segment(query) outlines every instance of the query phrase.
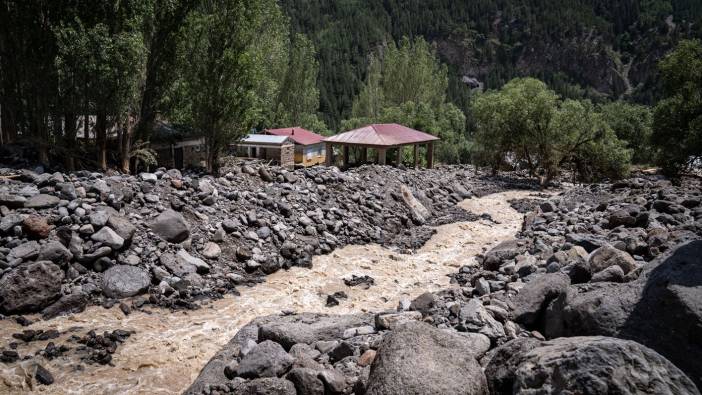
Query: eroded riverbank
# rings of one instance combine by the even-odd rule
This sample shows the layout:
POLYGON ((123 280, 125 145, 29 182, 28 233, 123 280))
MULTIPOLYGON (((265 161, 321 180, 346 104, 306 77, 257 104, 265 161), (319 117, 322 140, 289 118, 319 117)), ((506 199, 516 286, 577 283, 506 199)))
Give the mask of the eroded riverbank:
MULTIPOLYGON (((30 329, 58 329, 63 335, 53 342, 63 342, 70 334, 63 333, 74 327, 82 327, 82 332, 92 329, 99 333, 105 330, 123 329, 136 331, 113 356, 114 367, 82 364, 71 357, 42 362, 54 375, 56 384, 33 389, 45 393, 137 393, 164 394, 179 393, 189 385, 212 355, 236 333, 239 328, 255 317, 278 313, 283 310, 344 313, 393 309, 401 298, 411 298, 427 291, 436 291, 449 285, 448 275, 472 260, 475 254, 515 234, 521 225, 523 216, 510 207, 508 200, 530 196, 532 191, 511 191, 463 201, 460 206, 476 214, 489 214, 494 221, 482 220, 441 226, 425 246, 413 255, 404 255, 376 245, 348 246, 327 255, 314 257, 313 269, 295 268, 268 276, 265 282, 252 288, 242 288, 240 297, 231 296, 212 302, 198 311, 174 312, 158 309, 135 312, 126 317, 117 307, 107 310, 94 305, 82 313, 33 324, 30 329), (344 286, 343 278, 353 275, 371 275, 375 280, 375 285, 366 290, 344 286), (327 308, 325 296, 341 289, 349 295, 339 306, 327 308)), ((26 375, 32 376, 31 360, 23 364, 0 371, 4 393, 33 392, 26 375)), ((0 340, 4 345, 14 340, 11 335, 24 329, 13 321, 0 321, 0 340)), ((46 345, 47 341, 37 341, 26 345, 20 344, 18 350, 24 356, 46 345)))

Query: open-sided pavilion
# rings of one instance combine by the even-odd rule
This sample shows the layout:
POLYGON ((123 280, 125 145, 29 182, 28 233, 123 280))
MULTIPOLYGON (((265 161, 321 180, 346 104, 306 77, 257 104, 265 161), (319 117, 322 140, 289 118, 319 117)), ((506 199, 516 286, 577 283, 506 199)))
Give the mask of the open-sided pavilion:
POLYGON ((323 139, 326 145, 326 165, 331 166, 334 162, 333 146, 341 146, 343 167, 349 167, 349 147, 360 148, 360 162, 367 163, 369 147, 378 151, 378 164, 385 165, 386 163, 388 149, 397 149, 396 164, 400 164, 402 160, 402 149, 407 146, 413 146, 415 167, 419 166, 419 147, 426 144, 426 161, 428 169, 433 167, 433 156, 434 142, 439 140, 438 137, 397 124, 372 124, 323 139))

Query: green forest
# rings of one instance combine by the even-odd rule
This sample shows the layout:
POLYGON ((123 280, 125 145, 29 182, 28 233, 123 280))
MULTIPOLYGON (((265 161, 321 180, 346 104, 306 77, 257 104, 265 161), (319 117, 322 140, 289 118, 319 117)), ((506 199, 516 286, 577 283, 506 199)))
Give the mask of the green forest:
POLYGON ((68 169, 91 168, 133 171, 136 163, 151 165, 157 161, 149 147, 157 121, 166 120, 184 133, 195 133, 206 137, 208 171, 217 171, 219 155, 228 143, 249 132, 271 127, 302 126, 323 134, 332 134, 371 122, 398 122, 441 137, 436 157, 443 163, 472 163, 491 167, 494 171, 517 164, 547 182, 563 168, 573 169, 583 179, 624 176, 631 164, 659 164, 672 175, 686 169, 702 154, 702 60, 702 3, 698 0, 579 0, 549 1, 483 0, 467 1, 441 0, 91 0, 1 0, 0 5, 0 124, 2 145, 24 144, 39 164, 68 169))

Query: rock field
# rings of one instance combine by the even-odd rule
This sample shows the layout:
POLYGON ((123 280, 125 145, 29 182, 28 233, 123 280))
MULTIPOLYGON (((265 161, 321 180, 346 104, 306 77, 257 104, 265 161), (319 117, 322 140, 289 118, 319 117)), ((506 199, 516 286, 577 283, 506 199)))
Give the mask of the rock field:
MULTIPOLYGON (((343 291, 326 297, 329 314, 286 311, 252 321, 212 358, 186 393, 193 394, 532 394, 555 393, 610 394, 699 394, 702 369, 696 358, 702 351, 702 190, 698 179, 685 179, 679 187, 657 176, 643 174, 617 183, 569 186, 531 198, 511 200, 514 209, 525 215, 521 231, 457 269, 447 289, 401 300, 396 309, 336 316, 333 309, 347 297, 343 291)), ((434 226, 461 221, 491 220, 456 206, 465 199, 511 189, 535 189, 535 183, 521 176, 494 177, 478 174, 470 167, 450 166, 427 171, 365 166, 344 172, 322 167, 289 171, 252 162, 231 165, 220 177, 162 169, 136 176, 82 172, 67 174, 0 169, 0 314, 23 325, 85 310, 88 305, 118 306, 125 315, 149 305, 166 313, 199 308, 200 302, 238 293, 237 286, 253 286, 281 269, 310 266, 313 256, 327 254, 346 245, 375 243, 408 253, 418 249, 435 233, 434 226)), ((118 329, 100 334, 90 331, 71 335, 87 363, 111 364, 111 356, 133 333, 118 329)), ((12 366, 30 359, 11 344, 0 344, 0 365, 12 366)), ((54 332, 28 329, 12 336, 25 343, 59 337, 54 332)), ((377 285, 371 276, 355 276, 344 280, 348 288, 369 289, 377 285)), ((39 362, 30 373, 39 385, 59 385, 39 362)), ((36 358, 55 358, 69 351, 67 345, 50 343, 36 358)))

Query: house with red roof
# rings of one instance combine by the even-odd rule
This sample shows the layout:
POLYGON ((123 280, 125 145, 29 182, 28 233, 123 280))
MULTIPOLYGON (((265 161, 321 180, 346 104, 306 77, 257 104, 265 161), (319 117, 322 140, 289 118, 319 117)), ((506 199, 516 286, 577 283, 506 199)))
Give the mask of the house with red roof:
POLYGON ((324 136, 318 134, 300 127, 289 127, 291 128, 268 129, 263 132, 267 134, 279 136, 285 136, 294 142, 294 160, 295 164, 300 164, 306 167, 325 163, 326 157, 325 143, 323 142, 324 136))

